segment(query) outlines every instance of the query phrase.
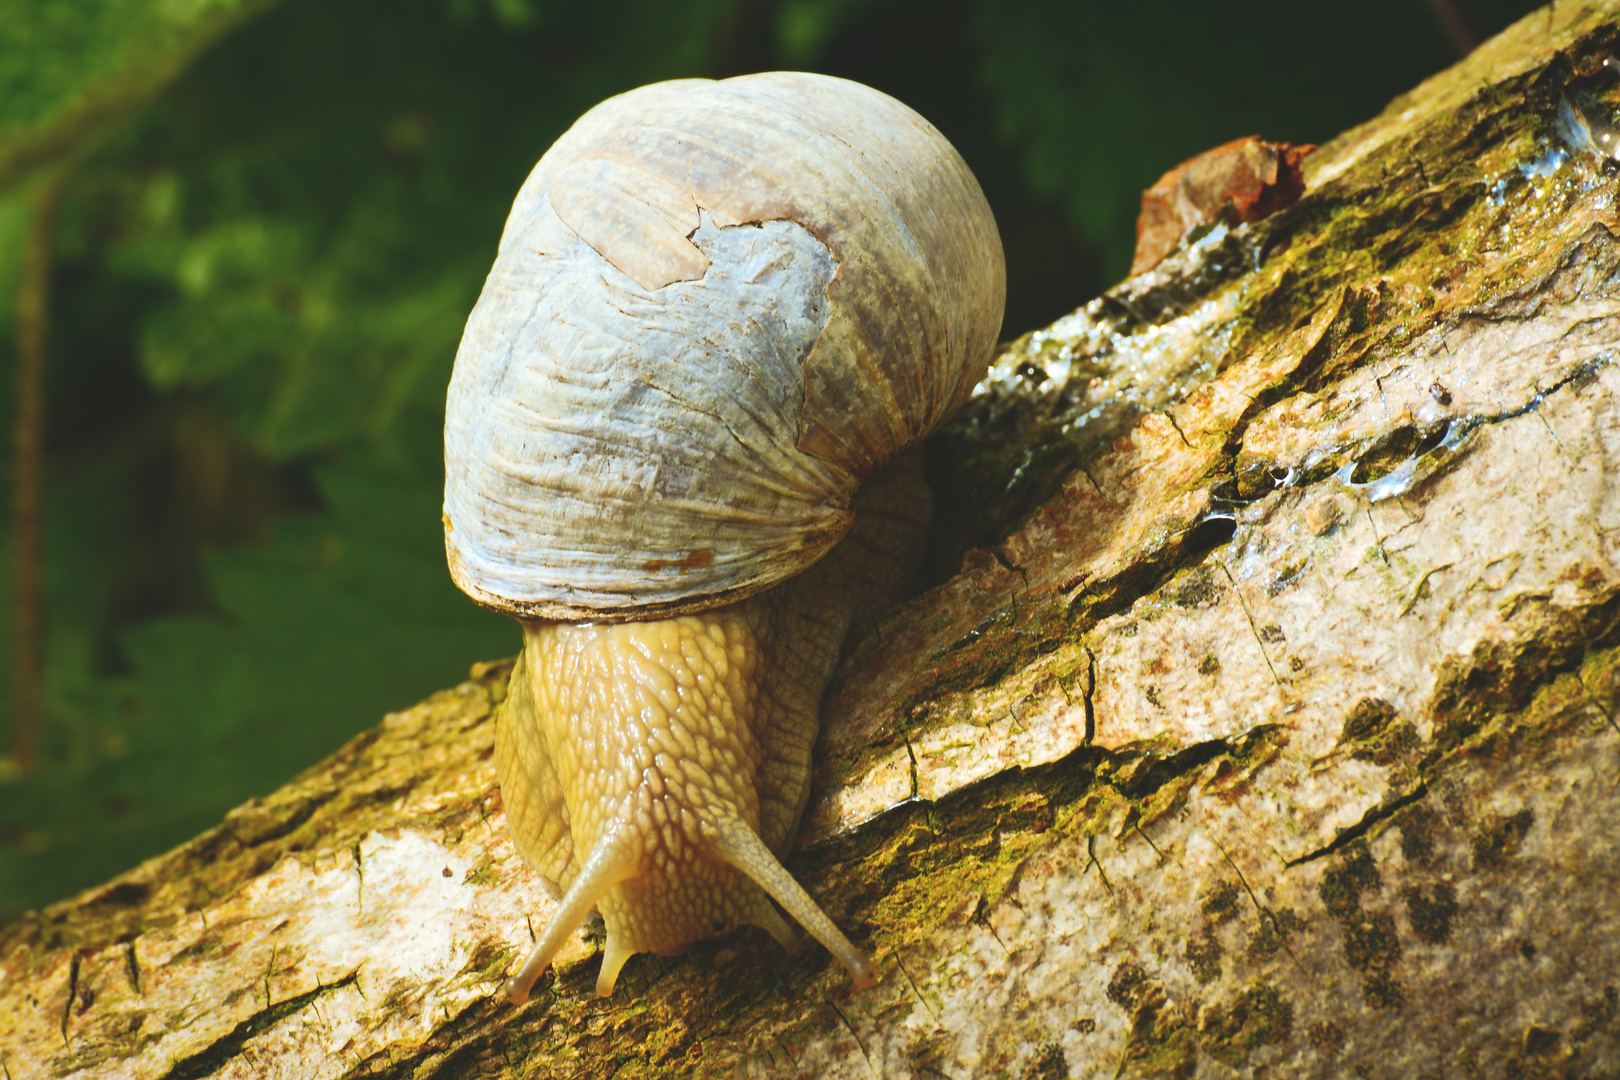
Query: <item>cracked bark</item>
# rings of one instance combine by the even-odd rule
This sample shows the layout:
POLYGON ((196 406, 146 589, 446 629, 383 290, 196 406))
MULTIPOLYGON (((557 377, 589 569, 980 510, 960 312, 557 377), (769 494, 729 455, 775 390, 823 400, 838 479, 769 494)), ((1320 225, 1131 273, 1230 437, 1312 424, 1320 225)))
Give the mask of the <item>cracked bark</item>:
POLYGON ((213 831, 97 889, 0 930, 0 1059, 10 1077, 777 1076, 1586 1076, 1620 1068, 1620 867, 1611 830, 1620 796, 1620 251, 1615 163, 1578 152, 1547 176, 1534 167, 1560 139, 1559 102, 1614 103, 1617 5, 1566 3, 1536 14, 1307 160, 1308 196, 1274 219, 1215 233, 1055 325, 1017 342, 936 449, 935 471, 960 515, 943 521, 932 586, 870 629, 830 690, 815 793, 792 869, 884 972, 879 988, 857 995, 819 949, 789 958, 760 932, 702 944, 676 960, 636 957, 610 1001, 591 995, 600 940, 582 936, 521 1009, 493 996, 551 907, 508 843, 489 756, 504 664, 396 715, 270 797, 236 809, 213 831))

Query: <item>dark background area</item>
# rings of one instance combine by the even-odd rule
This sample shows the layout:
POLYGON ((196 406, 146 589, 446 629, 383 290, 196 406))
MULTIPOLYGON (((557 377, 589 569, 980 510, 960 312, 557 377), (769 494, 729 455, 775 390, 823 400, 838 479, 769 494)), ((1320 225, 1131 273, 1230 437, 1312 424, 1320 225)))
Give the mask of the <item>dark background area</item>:
MULTIPOLYGON (((511 199, 533 162, 575 117, 604 96, 658 79, 798 67, 860 80, 904 100, 945 132, 976 172, 998 218, 1008 258, 1007 338, 1053 321, 1125 274, 1140 191, 1187 156, 1240 135, 1317 143, 1358 122, 1530 8, 1507 0, 1371 1, 1350 5, 1164 3, 1127 5, 1047 0, 669 0, 565 5, 544 0, 286 0, 212 44, 155 100, 130 114, 71 174, 54 236, 46 438, 44 701, 37 760, 0 759, 0 919, 90 885, 214 822, 230 806, 275 787, 359 731, 517 645, 516 627, 461 598, 444 572, 438 508, 443 394, 462 324, 479 290, 511 199)), ((44 85, 79 61, 31 45, 53 31, 32 7, 1 0, 0 89, 44 85)), ((17 290, 17 198, 0 202, 0 287, 17 290)), ((11 295, 3 297, 1 362, 13 365, 11 295)))

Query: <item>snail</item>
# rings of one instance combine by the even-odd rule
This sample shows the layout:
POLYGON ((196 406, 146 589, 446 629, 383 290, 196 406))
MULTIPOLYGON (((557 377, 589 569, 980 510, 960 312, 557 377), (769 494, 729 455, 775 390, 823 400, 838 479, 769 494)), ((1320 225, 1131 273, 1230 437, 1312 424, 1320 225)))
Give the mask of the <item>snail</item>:
POLYGON ((918 554, 929 502, 911 447, 954 412, 984 373, 999 333, 1005 290, 1002 248, 989 207, 965 163, 937 130, 899 102, 855 82, 797 72, 657 83, 611 98, 587 112, 543 156, 519 191, 455 359, 446 408, 444 530, 451 577, 475 601, 519 620, 524 643, 496 721, 496 770, 515 847, 539 871, 560 906, 503 992, 517 1004, 594 907, 607 928, 597 993, 610 996, 623 963, 636 952, 678 953, 692 942, 754 923, 794 950, 798 937, 772 901, 827 947, 862 987, 876 982, 876 970, 780 863, 806 805, 820 701, 850 624, 898 598, 918 554))

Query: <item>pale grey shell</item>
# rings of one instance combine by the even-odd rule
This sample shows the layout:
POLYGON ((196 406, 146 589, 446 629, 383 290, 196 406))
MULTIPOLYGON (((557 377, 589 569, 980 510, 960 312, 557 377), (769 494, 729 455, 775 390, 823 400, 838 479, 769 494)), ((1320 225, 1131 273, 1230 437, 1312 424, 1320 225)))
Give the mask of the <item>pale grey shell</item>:
POLYGON ((683 80, 644 87, 608 100, 584 115, 541 159, 516 197, 495 261, 458 350, 447 401, 445 523, 448 561, 457 585, 482 604, 528 619, 643 618, 707 608, 760 591, 815 561, 848 530, 852 495, 860 481, 926 435, 957 408, 984 373, 999 332, 1005 292, 1002 248, 989 207, 966 165, 937 130, 899 102, 860 84, 807 73, 770 73, 721 81, 683 80))

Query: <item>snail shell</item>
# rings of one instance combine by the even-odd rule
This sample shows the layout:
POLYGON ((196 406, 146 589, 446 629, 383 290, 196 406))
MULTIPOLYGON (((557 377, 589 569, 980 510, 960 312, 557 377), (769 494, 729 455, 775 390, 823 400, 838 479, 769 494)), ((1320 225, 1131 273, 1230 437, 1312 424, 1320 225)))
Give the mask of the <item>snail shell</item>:
POLYGON ((921 117, 881 93, 848 81, 800 73, 770 73, 715 82, 692 80, 655 84, 610 99, 588 112, 542 158, 516 197, 493 267, 458 350, 447 402, 445 526, 450 569, 459 587, 484 605, 526 619, 631 619, 703 609, 754 594, 816 562, 848 529, 856 486, 951 415, 982 376, 998 333, 1004 299, 1003 257, 993 218, 973 176, 947 141, 921 117))
POLYGON ((457 356, 447 402, 444 524, 451 575, 473 599, 521 620, 525 642, 497 723, 496 766, 515 843, 561 900, 506 993, 518 1002, 593 906, 609 931, 598 991, 610 994, 623 961, 637 951, 678 952, 692 941, 752 922, 793 948, 797 941, 773 899, 868 986, 876 971, 779 863, 805 807, 820 699, 850 622, 897 596, 919 552, 928 499, 911 447, 951 414, 984 373, 999 330, 1005 288, 1001 246, 988 205, 965 164, 939 133, 900 103, 851 81, 777 72, 728 80, 664 82, 612 98, 587 113, 545 154, 520 191, 457 356))

